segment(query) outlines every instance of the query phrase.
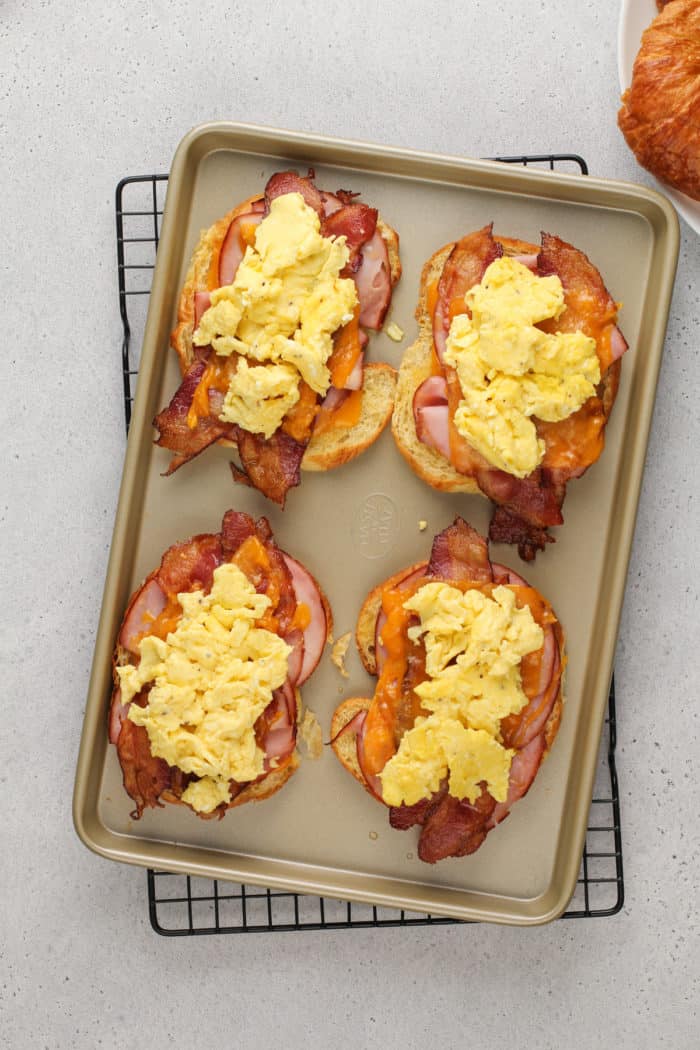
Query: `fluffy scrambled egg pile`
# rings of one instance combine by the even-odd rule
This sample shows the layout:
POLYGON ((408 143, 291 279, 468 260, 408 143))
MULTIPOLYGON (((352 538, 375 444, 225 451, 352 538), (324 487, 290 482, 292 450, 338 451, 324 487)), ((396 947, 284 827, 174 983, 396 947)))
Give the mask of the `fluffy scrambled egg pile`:
POLYGON ((507 797, 510 768, 515 751, 504 747, 500 741, 500 719, 523 709, 529 701, 523 691, 519 664, 523 656, 543 646, 543 629, 536 623, 528 606, 517 608, 513 591, 503 586, 495 587, 490 598, 475 588, 464 592, 443 582, 426 583, 403 606, 419 615, 420 623, 407 629, 410 640, 425 639, 427 680, 415 689, 429 715, 417 717, 414 727, 404 733, 397 751, 380 774, 384 801, 389 805, 412 804, 433 794, 449 771, 448 792, 455 797, 473 802, 480 794, 482 780, 497 802, 507 797))
POLYGON ((549 422, 561 421, 579 409, 594 393, 601 376, 595 340, 581 332, 548 334, 533 326, 546 319, 558 318, 565 308, 562 284, 558 276, 539 277, 517 260, 503 256, 489 265, 482 280, 466 294, 465 301, 471 313, 454 316, 448 337, 445 361, 457 370, 463 397, 453 418, 458 432, 494 466, 522 479, 540 464, 546 449, 530 417, 549 422))
POLYGON ((229 779, 246 783, 263 773, 264 752, 257 746, 253 725, 269 704, 274 690, 282 685, 287 677, 290 648, 277 634, 254 626, 270 605, 270 598, 258 593, 239 568, 229 562, 216 568, 210 594, 197 590, 177 595, 184 614, 175 629, 163 640, 151 634, 139 641, 140 663, 117 668, 124 703, 129 703, 147 683, 152 683, 145 708, 130 704, 128 714, 131 721, 146 728, 153 755, 202 779, 191 782, 181 797, 197 811, 209 812, 230 799, 229 779))
POLYGON ((296 193, 289 193, 272 200, 269 214, 257 226, 254 246, 249 245, 231 284, 211 292, 211 305, 204 313, 193 336, 194 346, 212 345, 215 353, 226 358, 233 353, 242 355, 226 395, 220 418, 270 438, 299 398, 299 383, 302 378, 317 394, 325 395, 331 382, 326 363, 333 349, 332 333, 350 321, 358 301, 354 280, 338 277, 350 258, 345 237, 326 238, 321 235, 319 215, 296 193))

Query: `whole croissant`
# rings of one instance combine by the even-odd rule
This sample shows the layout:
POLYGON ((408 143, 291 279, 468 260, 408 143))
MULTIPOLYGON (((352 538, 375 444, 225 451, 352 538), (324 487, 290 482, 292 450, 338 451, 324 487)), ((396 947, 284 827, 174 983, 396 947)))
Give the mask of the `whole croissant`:
POLYGON ((660 179, 696 200, 700 200, 700 0, 673 0, 665 3, 661 12, 643 34, 640 50, 635 60, 631 86, 624 94, 618 116, 618 124, 639 163, 660 179))

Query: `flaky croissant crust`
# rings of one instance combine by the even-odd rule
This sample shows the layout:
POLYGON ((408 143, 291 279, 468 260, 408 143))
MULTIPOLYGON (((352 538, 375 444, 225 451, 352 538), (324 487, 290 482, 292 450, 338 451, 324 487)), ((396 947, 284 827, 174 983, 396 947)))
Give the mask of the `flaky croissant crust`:
POLYGON ((643 34, 641 46, 634 64, 632 84, 622 97, 622 106, 618 114, 618 124, 639 163, 660 179, 696 200, 700 200, 700 0, 671 0, 643 34))

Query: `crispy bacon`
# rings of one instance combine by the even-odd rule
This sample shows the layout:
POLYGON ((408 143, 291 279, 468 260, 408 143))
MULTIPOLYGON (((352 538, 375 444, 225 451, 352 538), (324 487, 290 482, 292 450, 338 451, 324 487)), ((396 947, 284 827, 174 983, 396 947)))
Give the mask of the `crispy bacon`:
POLYGON ((256 523, 251 516, 243 512, 230 510, 225 513, 222 523, 221 534, 221 542, 223 550, 226 556, 234 554, 245 540, 256 534, 256 523))
POLYGON ((307 177, 300 177, 297 171, 289 170, 276 173, 268 180, 265 189, 265 216, 269 213, 272 200, 283 195, 295 192, 301 194, 306 204, 313 208, 322 217, 324 213, 324 203, 321 193, 313 183, 313 173, 310 171, 307 177))
POLYGON ((362 261, 361 248, 374 236, 377 223, 378 211, 365 204, 355 202, 343 206, 326 216, 322 223, 321 232, 324 237, 333 237, 344 236, 350 252, 350 258, 345 268, 340 275, 344 277, 352 276, 359 268, 362 261))
POLYGON ((519 554, 522 559, 529 562, 534 560, 537 552, 545 549, 546 544, 554 542, 554 538, 548 534, 547 527, 535 526, 503 507, 496 506, 489 527, 489 539, 494 542, 517 545, 519 554))
POLYGON ((185 375, 179 387, 168 406, 155 417, 153 424, 159 432, 156 444, 175 453, 164 475, 169 476, 185 463, 195 457, 223 436, 232 436, 234 429, 230 424, 223 422, 213 415, 199 419, 195 428, 188 427, 187 417, 198 385, 207 365, 207 356, 202 356, 195 359, 185 375))
POLYGON ((240 429, 238 437, 238 448, 242 469, 254 486, 266 496, 283 507, 289 489, 298 485, 300 481, 300 468, 305 449, 305 445, 298 442, 281 430, 276 431, 268 440, 259 435, 240 429))
POLYGON ((211 587, 214 569, 225 560, 220 535, 201 534, 185 542, 171 546, 164 554, 156 579, 166 594, 173 596, 181 592, 202 588, 207 592, 211 587))
MULTIPOLYGON (((123 774, 124 788, 136 804, 136 808, 131 814, 132 819, 139 819, 145 808, 163 806, 159 800, 162 793, 171 785, 171 769, 163 759, 154 757, 151 753, 149 739, 146 729, 131 722, 128 718, 123 718, 117 742, 117 751, 123 774)), ((133 703, 139 702, 135 698, 133 703)))
POLYGON ((575 332, 581 331, 597 340, 606 323, 613 323, 617 312, 617 305, 605 286, 601 274, 584 253, 556 236, 543 232, 537 270, 540 276, 555 275, 560 278, 564 291, 566 308, 559 317, 541 323, 540 327, 547 331, 575 332))
POLYGON ((461 517, 457 517, 451 525, 435 536, 432 547, 430 560, 426 575, 456 580, 493 581, 493 573, 489 558, 487 541, 461 517))
POLYGON ((453 304, 455 300, 461 300, 469 289, 480 282, 487 267, 503 254, 503 248, 492 238, 493 223, 469 234, 456 243, 444 265, 438 285, 438 296, 433 321, 433 332, 436 349, 440 360, 442 360, 454 310, 453 304))
POLYGON ((418 855, 423 862, 434 863, 449 856, 460 857, 475 852, 485 839, 487 832, 487 824, 496 806, 495 801, 483 784, 481 792, 473 804, 446 793, 435 808, 427 815, 419 838, 418 855))
POLYGON ((406 830, 416 825, 423 825, 430 811, 434 809, 444 796, 447 790, 447 782, 444 781, 440 789, 429 798, 420 800, 412 805, 403 805, 390 807, 389 818, 391 827, 398 830, 406 830))

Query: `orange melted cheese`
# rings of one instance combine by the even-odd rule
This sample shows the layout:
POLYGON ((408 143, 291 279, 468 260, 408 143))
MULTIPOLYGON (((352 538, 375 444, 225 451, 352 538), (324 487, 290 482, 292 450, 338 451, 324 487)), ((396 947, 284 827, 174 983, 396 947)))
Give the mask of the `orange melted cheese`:
POLYGON ((361 351, 359 336, 359 317, 360 309, 359 304, 355 308, 352 320, 342 327, 334 338, 334 348, 328 362, 328 366, 331 374, 331 385, 339 389, 343 389, 357 361, 361 351))
POLYGON ((350 391, 349 396, 336 408, 329 410, 322 408, 319 412, 314 429, 314 434, 319 435, 335 428, 350 428, 358 423, 361 415, 363 390, 350 391))

